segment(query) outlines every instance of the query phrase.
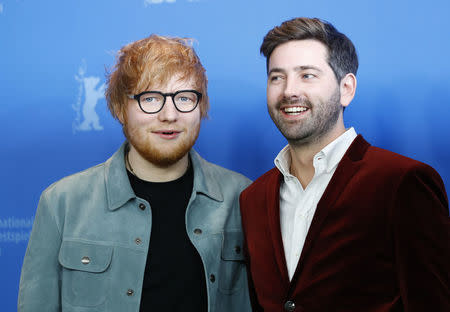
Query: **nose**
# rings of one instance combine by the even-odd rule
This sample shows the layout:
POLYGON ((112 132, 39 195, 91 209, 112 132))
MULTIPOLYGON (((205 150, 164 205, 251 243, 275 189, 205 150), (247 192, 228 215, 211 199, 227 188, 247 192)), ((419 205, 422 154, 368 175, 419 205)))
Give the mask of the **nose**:
POLYGON ((297 80, 292 77, 288 76, 286 79, 284 89, 284 97, 287 98, 300 97, 300 84, 297 80))
POLYGON ((163 122, 173 122, 177 120, 178 119, 179 113, 174 104, 172 97, 168 96, 167 95, 166 101, 163 107, 159 113, 158 111, 158 119, 163 122))

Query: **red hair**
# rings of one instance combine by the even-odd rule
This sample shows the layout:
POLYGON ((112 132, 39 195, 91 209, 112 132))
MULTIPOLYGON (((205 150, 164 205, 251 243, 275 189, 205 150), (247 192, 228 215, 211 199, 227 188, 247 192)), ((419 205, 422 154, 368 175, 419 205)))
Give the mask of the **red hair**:
POLYGON ((128 102, 128 95, 135 94, 151 89, 154 85, 163 85, 169 81, 174 75, 179 75, 181 80, 193 79, 196 90, 202 93, 202 99, 199 105, 202 118, 206 117, 209 109, 209 99, 207 93, 207 79, 204 68, 193 48, 191 39, 174 37, 175 38, 165 37, 156 35, 152 35, 147 38, 133 42, 123 47, 119 52, 117 58, 117 63, 109 74, 107 74, 107 88, 105 94, 109 109, 114 118, 118 119, 125 114, 125 106, 128 102))

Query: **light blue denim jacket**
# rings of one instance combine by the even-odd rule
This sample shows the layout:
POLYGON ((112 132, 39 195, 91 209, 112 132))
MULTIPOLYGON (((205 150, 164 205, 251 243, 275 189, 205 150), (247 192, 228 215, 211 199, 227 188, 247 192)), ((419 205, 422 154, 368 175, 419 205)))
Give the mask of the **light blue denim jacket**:
MULTIPOLYGON (((41 196, 23 265, 20 283, 18 306, 18 312, 50 312, 54 311, 75 312, 138 312, 151 230, 151 210, 148 202, 136 196, 131 187, 124 163, 124 145, 108 160, 102 164, 65 178, 46 189, 41 196)), ((251 182, 244 176, 207 162, 192 150, 190 154, 194 172, 193 190, 186 212, 186 230, 191 241, 200 255, 204 265, 208 298, 208 311, 213 312, 251 311, 242 246, 243 239, 239 210, 239 194, 251 182)), ((167 299, 169 312, 172 297, 167 299)))

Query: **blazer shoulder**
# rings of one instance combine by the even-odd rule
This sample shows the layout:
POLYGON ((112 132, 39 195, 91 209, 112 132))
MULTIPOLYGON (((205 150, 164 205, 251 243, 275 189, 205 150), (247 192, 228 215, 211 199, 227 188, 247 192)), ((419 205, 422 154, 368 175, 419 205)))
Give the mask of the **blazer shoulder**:
POLYGON ((276 168, 272 168, 257 179, 245 189, 242 193, 242 197, 253 196, 259 194, 265 193, 268 189, 275 189, 279 186, 281 175, 280 171, 276 168))
POLYGON ((374 171, 374 175, 392 175, 398 177, 409 172, 416 171, 428 172, 434 175, 438 175, 436 171, 430 166, 424 163, 406 156, 378 147, 372 145, 365 140, 362 135, 358 135, 349 148, 344 157, 358 163, 361 161, 362 168, 364 168, 363 172, 374 171))
POLYGON ((379 147, 370 146, 364 156, 361 172, 369 176, 371 176, 374 181, 391 181, 391 184, 399 186, 405 184, 413 183, 413 181, 421 181, 430 187, 436 190, 440 193, 445 193, 445 187, 442 179, 439 174, 434 168, 427 164, 422 162, 399 154, 379 147))
POLYGON ((381 166, 385 168, 388 168, 396 172, 403 172, 414 171, 418 170, 421 171, 425 170, 426 171, 435 172, 435 170, 430 166, 422 162, 400 154, 381 148, 370 145, 365 156, 365 160, 377 166, 381 166))

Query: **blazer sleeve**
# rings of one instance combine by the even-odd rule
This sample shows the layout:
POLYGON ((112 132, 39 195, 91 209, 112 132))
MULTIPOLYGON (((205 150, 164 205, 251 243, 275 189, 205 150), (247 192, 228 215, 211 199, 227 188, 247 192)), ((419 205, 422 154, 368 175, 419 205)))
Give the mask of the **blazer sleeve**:
POLYGON ((250 256, 248 252, 247 244, 246 225, 247 218, 246 217, 246 204, 244 190, 241 194, 239 199, 240 205, 243 232, 244 236, 243 249, 245 260, 247 272, 247 278, 248 282, 249 292, 251 307, 253 312, 262 312, 263 310, 258 302, 254 284, 251 273, 250 256))
POLYGON ((61 241, 61 236, 48 202, 45 191, 40 200, 23 264, 20 281, 18 301, 18 312, 30 312, 41 311, 52 312, 61 311, 60 298, 60 266, 58 261, 58 257, 61 241))
POLYGON ((395 196, 394 206, 392 212, 393 229, 396 263, 400 290, 405 312, 423 311, 446 312, 450 311, 450 294, 449 290, 450 282, 449 274, 450 270, 450 229, 448 201, 443 183, 437 172, 426 164, 420 164, 419 166, 409 171, 402 177, 395 196))

